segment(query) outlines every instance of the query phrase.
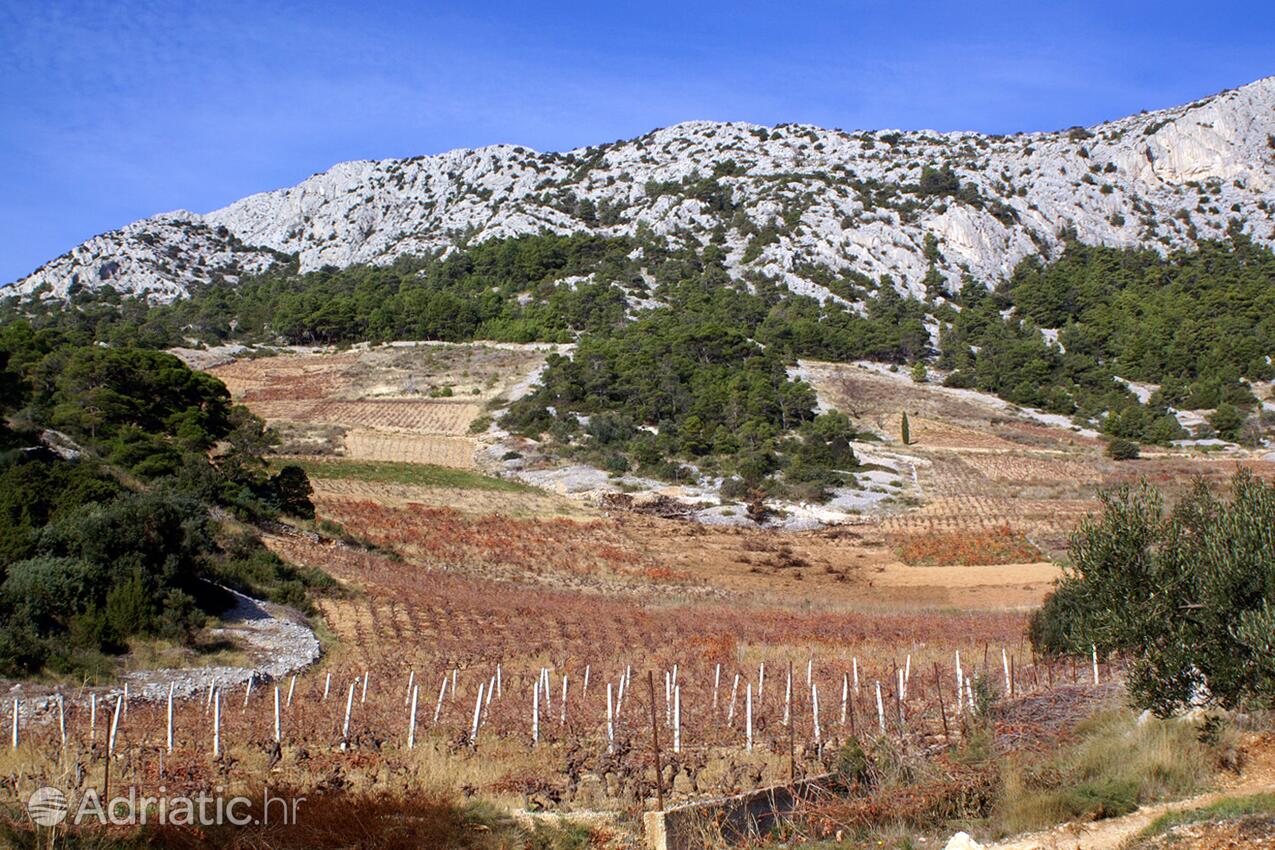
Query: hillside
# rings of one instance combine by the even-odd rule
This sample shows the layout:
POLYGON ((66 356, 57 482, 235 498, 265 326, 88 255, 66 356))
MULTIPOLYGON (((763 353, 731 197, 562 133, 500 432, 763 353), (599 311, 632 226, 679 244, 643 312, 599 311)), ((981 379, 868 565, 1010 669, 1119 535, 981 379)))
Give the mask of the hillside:
POLYGON ((364 263, 379 264, 484 240, 540 233, 634 236, 648 232, 689 248, 720 241, 729 275, 761 274, 800 294, 860 301, 882 276, 915 296, 957 291, 965 273, 984 283, 1002 282, 1025 256, 1052 253, 1069 236, 1085 243, 1166 251, 1221 237, 1233 218, 1259 244, 1275 243, 1275 76, 1187 105, 1062 132, 989 136, 965 132, 847 132, 800 125, 688 122, 623 141, 554 154, 505 145, 407 159, 344 162, 291 188, 257 194, 202 216, 184 211, 155 216, 89 240, 13 285, 17 295, 64 299, 72 289, 108 287, 161 302, 179 298, 201 283, 236 280, 295 259, 301 272, 364 263))

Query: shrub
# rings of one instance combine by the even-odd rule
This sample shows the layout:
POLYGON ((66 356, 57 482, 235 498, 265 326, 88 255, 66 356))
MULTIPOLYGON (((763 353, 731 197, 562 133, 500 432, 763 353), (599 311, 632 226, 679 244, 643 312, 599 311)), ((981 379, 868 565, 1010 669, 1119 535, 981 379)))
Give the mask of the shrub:
POLYGON ((1228 499, 1217 498, 1200 479, 1172 512, 1166 512, 1160 493, 1147 484, 1101 493, 1102 515, 1086 522, 1070 541, 1070 565, 1031 623, 1032 642, 1040 652, 1087 654, 1092 646, 1131 656, 1128 687, 1135 702, 1164 716, 1201 698, 1227 707, 1270 702, 1275 696, 1275 515, 1275 488, 1242 469, 1232 481, 1228 499))
POLYGON ((1122 461, 1136 459, 1140 456, 1140 449, 1137 443, 1131 440, 1122 438, 1117 438, 1109 442, 1107 446, 1107 455, 1114 460, 1122 461))

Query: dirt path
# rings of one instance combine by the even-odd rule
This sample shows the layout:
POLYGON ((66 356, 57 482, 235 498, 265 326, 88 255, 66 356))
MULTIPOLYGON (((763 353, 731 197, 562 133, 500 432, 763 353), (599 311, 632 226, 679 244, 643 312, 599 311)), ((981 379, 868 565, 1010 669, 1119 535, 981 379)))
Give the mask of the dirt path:
POLYGON ((1126 816, 1096 822, 1063 824, 1050 830, 1022 835, 1000 843, 985 845, 985 850, 1116 850, 1162 815, 1167 813, 1204 807, 1225 798, 1275 791, 1275 738, 1263 734, 1244 747, 1247 764, 1242 774, 1219 790, 1176 801, 1146 806, 1126 816))
MULTIPOLYGON (((131 671, 122 675, 118 686, 70 690, 64 692, 64 700, 86 702, 90 691, 96 693, 99 699, 110 699, 127 685, 129 700, 158 701, 166 699, 170 686, 178 699, 198 697, 212 684, 221 688, 279 680, 316 662, 322 652, 315 633, 290 609, 251 598, 226 588, 236 599, 236 605, 220 616, 221 625, 209 630, 209 635, 232 642, 247 659, 243 666, 220 666, 164 668, 131 671)), ((9 693, 22 699, 20 710, 23 717, 48 720, 56 710, 58 689, 19 685, 9 693)))

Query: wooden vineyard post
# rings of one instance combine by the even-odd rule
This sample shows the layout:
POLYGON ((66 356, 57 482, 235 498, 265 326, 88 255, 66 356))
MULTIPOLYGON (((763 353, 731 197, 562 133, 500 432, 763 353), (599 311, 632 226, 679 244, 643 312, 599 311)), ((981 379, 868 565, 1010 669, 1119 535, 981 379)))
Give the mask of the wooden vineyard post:
POLYGON ((648 685, 654 761, 654 772, 657 796, 658 810, 662 812, 665 808, 662 781, 661 758, 659 745, 658 728, 658 723, 655 705, 655 694, 653 672, 648 669, 648 685))
POLYGON ((945 742, 950 742, 950 731, 941 689, 941 677, 938 663, 936 661, 934 665, 934 670, 936 693, 937 698, 944 730, 945 742))

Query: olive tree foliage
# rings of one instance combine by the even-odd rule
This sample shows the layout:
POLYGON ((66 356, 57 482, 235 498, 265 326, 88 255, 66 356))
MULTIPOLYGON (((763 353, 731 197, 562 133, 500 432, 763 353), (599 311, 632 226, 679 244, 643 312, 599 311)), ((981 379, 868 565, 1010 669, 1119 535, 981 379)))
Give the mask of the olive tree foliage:
POLYGON ((1202 699, 1224 707, 1275 703, 1275 504, 1275 488, 1242 469, 1235 476, 1225 497, 1216 495, 1200 479, 1171 511, 1160 493, 1147 483, 1103 493, 1101 516, 1088 521, 1071 539, 1069 567, 1031 623, 1031 638, 1038 651, 1051 654, 1087 654, 1095 644, 1102 652, 1120 652, 1132 659, 1128 684, 1134 702, 1164 716, 1202 699))

